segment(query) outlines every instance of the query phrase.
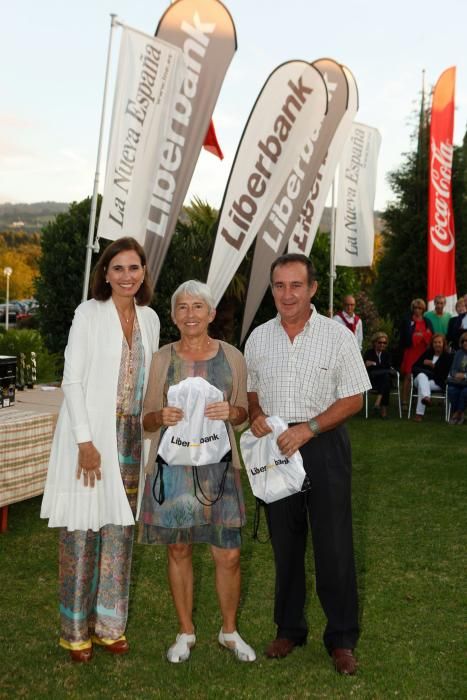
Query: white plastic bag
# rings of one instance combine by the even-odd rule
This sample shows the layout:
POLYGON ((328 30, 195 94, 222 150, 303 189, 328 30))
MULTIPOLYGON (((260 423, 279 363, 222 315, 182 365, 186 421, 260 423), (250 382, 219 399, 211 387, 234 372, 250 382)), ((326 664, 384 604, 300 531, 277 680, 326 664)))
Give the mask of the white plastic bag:
POLYGON ((172 465, 190 465, 197 466, 218 463, 231 448, 225 421, 208 419, 204 414, 206 405, 224 400, 222 392, 201 377, 190 377, 169 388, 167 399, 168 405, 183 409, 184 416, 182 420, 174 426, 167 427, 160 442, 158 452, 166 463, 172 465))
POLYGON ((256 438, 250 430, 244 432, 240 439, 240 448, 253 494, 267 504, 301 491, 306 476, 301 455, 297 450, 289 459, 281 453, 277 444, 277 438, 289 427, 281 417, 272 416, 265 419, 273 431, 262 438, 256 438))

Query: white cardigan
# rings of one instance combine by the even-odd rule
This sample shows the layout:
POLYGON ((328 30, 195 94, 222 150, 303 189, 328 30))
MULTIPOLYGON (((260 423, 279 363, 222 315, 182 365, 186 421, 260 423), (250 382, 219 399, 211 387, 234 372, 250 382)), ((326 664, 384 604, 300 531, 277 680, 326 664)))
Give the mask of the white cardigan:
MULTIPOLYGON (((116 308, 111 298, 104 303, 93 299, 80 304, 76 309, 65 352, 65 365, 62 385, 65 399, 60 411, 53 441, 40 517, 49 518, 49 527, 66 527, 70 530, 98 530, 106 524, 131 525, 135 522, 121 479, 117 448, 116 427, 117 392, 123 334, 116 308), (101 481, 97 481, 94 488, 83 486, 83 478, 77 479, 78 443, 92 441, 101 455, 101 481)), ((157 315, 149 306, 135 306, 141 332, 144 351, 145 377, 144 392, 146 388, 152 356, 158 347, 160 323, 157 315)), ((141 497, 144 474, 142 457, 139 492, 141 497)))

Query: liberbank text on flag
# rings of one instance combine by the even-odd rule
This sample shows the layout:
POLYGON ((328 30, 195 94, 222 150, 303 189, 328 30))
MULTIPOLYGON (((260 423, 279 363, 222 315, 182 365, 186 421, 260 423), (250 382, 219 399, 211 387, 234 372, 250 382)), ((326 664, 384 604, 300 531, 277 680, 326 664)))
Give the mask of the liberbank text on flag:
POLYGON ((341 120, 321 165, 314 184, 303 206, 288 245, 288 253, 300 253, 309 256, 312 249, 316 234, 320 224, 325 205, 341 154, 351 129, 352 123, 358 108, 358 91, 354 76, 346 66, 341 66, 348 82, 348 99, 347 108, 341 120))
POLYGON ((320 189, 323 175, 323 170, 326 166, 326 156, 332 140, 348 106, 348 86, 347 79, 340 65, 329 59, 320 59, 309 66, 322 76, 326 88, 328 105, 325 114, 313 115, 314 121, 309 126, 309 132, 297 133, 297 139, 301 139, 308 153, 301 178, 295 181, 287 171, 282 173, 282 183, 273 203, 271 210, 277 212, 277 219, 271 227, 271 216, 266 211, 266 218, 259 225, 242 327, 242 340, 251 324, 269 283, 269 270, 274 259, 284 251, 300 217, 309 194, 314 189, 320 189), (276 228, 280 235, 273 235, 276 228))
POLYGON ((192 175, 210 123, 212 113, 228 67, 237 47, 234 23, 228 11, 219 0, 179 0, 171 5, 163 15, 156 31, 158 37, 182 49, 187 69, 187 73, 177 98, 172 118, 170 134, 163 147, 163 156, 153 182, 153 192, 148 217, 145 247, 148 267, 152 280, 156 285, 192 175))
POLYGON ((325 83, 320 73, 305 61, 291 61, 277 67, 266 81, 254 105, 238 147, 227 185, 219 217, 217 234, 208 277, 208 282, 217 305, 263 223, 265 228, 265 236, 274 248, 280 245, 286 205, 277 203, 280 192, 285 188, 285 197, 292 201, 300 189, 313 151, 320 124, 327 108, 327 95, 325 83))

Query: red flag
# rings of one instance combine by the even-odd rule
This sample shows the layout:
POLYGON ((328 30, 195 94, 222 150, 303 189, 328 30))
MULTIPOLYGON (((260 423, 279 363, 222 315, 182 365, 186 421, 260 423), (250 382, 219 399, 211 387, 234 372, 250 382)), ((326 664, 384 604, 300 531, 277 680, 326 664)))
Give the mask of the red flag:
POLYGON ((452 197, 452 173, 454 110, 455 67, 451 67, 442 73, 435 87, 433 94, 430 135, 429 188, 428 232, 428 302, 432 309, 435 295, 445 295, 447 300, 446 311, 454 311, 456 296, 455 265, 455 236, 452 197))
POLYGON ((217 137, 212 119, 211 119, 205 138, 203 145, 204 149, 208 151, 222 160, 224 157, 223 153, 218 142, 217 137))

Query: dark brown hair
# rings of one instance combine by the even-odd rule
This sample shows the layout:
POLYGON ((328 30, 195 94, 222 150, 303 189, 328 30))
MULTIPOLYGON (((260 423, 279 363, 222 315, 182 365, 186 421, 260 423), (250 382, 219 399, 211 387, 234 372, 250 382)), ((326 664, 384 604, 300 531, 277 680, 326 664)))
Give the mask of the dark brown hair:
POLYGON ((270 271, 270 280, 271 286, 273 281, 273 273, 276 268, 289 264, 298 262, 304 264, 307 270, 308 286, 312 285, 316 278, 315 270, 312 261, 303 254, 293 253, 289 253, 279 257, 272 263, 270 271))
MULTIPOLYGON (((92 297, 97 300, 101 301, 105 301, 110 298, 112 291, 111 286, 105 281, 107 270, 113 258, 120 253, 128 251, 134 251, 138 254, 142 266, 146 268, 146 256, 143 248, 133 237, 123 237, 108 245, 104 250, 94 268, 92 277, 91 288, 92 297)), ((148 277, 147 269, 145 272, 144 279, 135 297, 136 304, 143 306, 150 303, 152 296, 152 287, 148 277)))

